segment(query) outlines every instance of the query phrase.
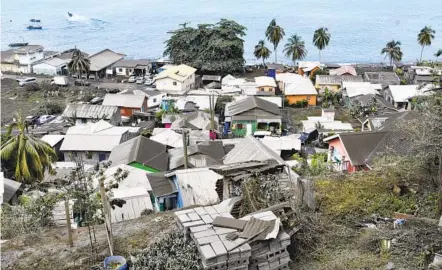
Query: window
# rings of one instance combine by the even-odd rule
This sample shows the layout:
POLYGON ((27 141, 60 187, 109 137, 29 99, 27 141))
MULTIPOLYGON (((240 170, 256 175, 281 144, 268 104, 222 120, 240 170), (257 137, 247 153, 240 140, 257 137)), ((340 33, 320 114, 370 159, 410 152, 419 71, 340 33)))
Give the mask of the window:
POLYGON ((177 84, 177 82, 173 82, 173 85, 176 86, 177 84))
POLYGON ((157 101, 157 99, 155 98, 153 98, 153 102, 156 103, 157 101))
POLYGON ((306 98, 307 101, 310 101, 310 98, 312 97, 308 96, 306 98))
POLYGON ((83 118, 81 119, 81 123, 86 124, 87 123, 87 119, 83 118))
POLYGON ((265 88, 259 88, 260 91, 265 91, 265 88))
POLYGON ((123 72, 123 69, 121 68, 118 69, 119 72, 123 72))
POLYGON ((99 161, 107 160, 106 159, 106 154, 104 153, 99 153, 98 155, 99 161))
POLYGON ((243 129, 243 124, 236 124, 236 129, 243 129))
POLYGON ((257 124, 257 129, 260 130, 267 130, 267 123, 261 122, 257 124))

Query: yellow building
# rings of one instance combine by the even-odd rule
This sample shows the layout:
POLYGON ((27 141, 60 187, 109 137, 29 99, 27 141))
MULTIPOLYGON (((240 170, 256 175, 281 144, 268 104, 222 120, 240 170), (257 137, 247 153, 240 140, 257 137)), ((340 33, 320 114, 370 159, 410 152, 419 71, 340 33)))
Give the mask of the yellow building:
POLYGON ((263 92, 273 92, 273 94, 274 94, 276 90, 276 86, 277 86, 274 78, 266 76, 258 76, 260 77, 255 77, 255 81, 257 88, 258 91, 263 92))
POLYGON ((362 77, 363 76, 343 75, 316 75, 315 87, 319 92, 323 92, 326 88, 330 91, 340 91, 343 82, 362 82, 364 81, 362 77))

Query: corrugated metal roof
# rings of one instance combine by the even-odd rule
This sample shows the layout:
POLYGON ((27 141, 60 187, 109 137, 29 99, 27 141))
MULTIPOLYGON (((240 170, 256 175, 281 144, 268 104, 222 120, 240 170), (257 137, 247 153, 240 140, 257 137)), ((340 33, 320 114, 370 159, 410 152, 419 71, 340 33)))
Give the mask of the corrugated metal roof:
POLYGON ((428 92, 423 92, 428 89, 426 88, 422 88, 421 89, 419 85, 388 85, 389 89, 394 101, 397 102, 404 102, 411 98, 419 95, 430 94, 432 93, 428 92))
POLYGON ((226 111, 225 115, 228 116, 233 116, 252 109, 257 108, 258 108, 271 113, 275 115, 280 115, 280 111, 277 105, 273 103, 260 98, 253 96, 252 96, 233 102, 226 104, 226 111))
POLYGON ((114 106, 132 108, 141 108, 143 105, 144 101, 146 97, 142 95, 130 95, 110 94, 106 94, 102 104, 106 106, 114 106))
POLYGON ((154 197, 159 197, 171 194, 177 192, 177 189, 174 183, 174 182, 164 175, 164 171, 159 173, 155 173, 149 174, 147 176, 151 185, 153 194, 156 196, 154 197))
POLYGON ((331 70, 329 71, 330 75, 340 75, 349 74, 353 76, 357 76, 357 73, 354 67, 352 66, 344 65, 346 66, 342 66, 334 70, 331 70))
POLYGON ((150 61, 145 59, 134 60, 122 59, 111 66, 113 67, 123 67, 134 68, 138 66, 148 66, 150 65, 150 61))
POLYGON ((221 80, 221 76, 213 75, 203 75, 202 78, 203 82, 205 80, 216 81, 220 82, 221 80))
POLYGON ((155 78, 155 80, 160 80, 168 77, 175 80, 183 82, 185 80, 191 75, 195 73, 196 69, 192 67, 188 66, 184 64, 182 64, 178 66, 171 66, 166 69, 158 74, 155 78))
POLYGON ((230 164, 239 162, 252 161, 263 161, 271 159, 276 161, 280 164, 284 164, 284 160, 272 150, 263 144, 262 142, 250 135, 245 137, 242 141, 235 145, 235 147, 223 158, 224 164, 230 164))
POLYGON ((68 104, 63 113, 63 116, 68 117, 82 118, 91 119, 103 119, 110 120, 114 114, 119 110, 117 106, 96 105, 86 104, 68 104))
MULTIPOLYGON (((282 98, 278 96, 258 96, 258 98, 262 99, 275 104, 280 108, 282 107, 282 98)), ((247 98, 249 96, 242 95, 240 96, 233 96, 234 100, 237 101, 247 98)))
MULTIPOLYGON (((210 109, 210 98, 207 94, 207 96, 195 95, 186 95, 188 96, 172 97, 168 97, 167 99, 176 101, 175 105, 178 109, 182 111, 186 109, 186 104, 189 102, 193 102, 198 108, 198 110, 203 110, 210 109)), ((214 99, 215 105, 218 98, 218 96, 214 96, 214 99)))
POLYGON ((132 219, 139 218, 144 210, 148 209, 153 210, 153 207, 150 198, 150 196, 147 191, 136 188, 126 188, 122 189, 113 189, 113 197, 125 200, 126 202, 121 208, 117 206, 113 209, 111 209, 111 222, 114 223, 132 219))
POLYGON ((336 121, 328 119, 315 119, 313 120, 307 120, 301 121, 302 123, 303 129, 304 131, 317 129, 316 128, 318 121, 321 125, 321 126, 320 130, 343 131, 353 131, 352 125, 349 123, 344 123, 340 121, 336 121))
POLYGON ((162 131, 163 132, 157 133, 160 130, 156 128, 154 130, 155 135, 151 136, 150 139, 152 140, 171 147, 182 147, 183 144, 182 139, 183 141, 182 135, 177 133, 171 129, 167 129, 162 131))
POLYGON ((166 146, 153 140, 147 138, 143 136, 138 136, 119 145, 112 149, 111 156, 110 154, 109 159, 114 165, 123 164, 129 164, 133 162, 137 162, 154 168, 158 170, 163 171, 167 170, 168 162, 168 156, 166 152, 166 146))
POLYGON ((43 50, 43 47, 39 45, 27 45, 25 46, 24 46, 14 50, 14 53, 25 54, 29 52, 37 51, 39 50, 43 50))
POLYGON ((301 141, 298 136, 289 136, 277 137, 265 136, 264 138, 260 139, 261 142, 269 148, 275 151, 287 150, 291 150, 293 149, 297 150, 301 150, 301 141))
POLYGON ((83 134, 96 135, 121 135, 127 132, 136 132, 140 129, 137 127, 130 127, 114 126, 103 120, 93 123, 88 123, 84 125, 74 126, 70 127, 66 132, 66 135, 79 135, 83 134))
MULTIPOLYGON (((211 122, 210 118, 210 114, 205 112, 199 111, 195 112, 193 112, 180 115, 176 120, 172 122, 171 128, 182 128, 183 126, 188 128, 206 130, 210 130, 211 122)), ((218 130, 218 117, 214 116, 214 129, 218 130)))
POLYGON ((195 168, 197 169, 178 170, 174 172, 176 176, 179 192, 181 196, 183 204, 183 207, 186 207, 194 205, 210 205, 218 203, 219 201, 218 193, 216 191, 216 182, 224 177, 206 168, 195 168))
POLYGON ((345 82, 347 83, 343 83, 343 87, 345 87, 345 92, 347 96, 351 98, 354 97, 362 95, 375 95, 378 93, 377 89, 377 85, 374 85, 368 82, 345 82))
POLYGON ((85 134, 79 134, 77 135, 66 135, 60 148, 60 151, 99 151, 110 152, 116 146, 121 142, 121 134, 109 135, 85 134))
POLYGON ((5 178, 4 179, 4 174, 5 173, 1 172, 0 178, 2 181, 1 185, 2 185, 0 189, 1 189, 2 197, 2 203, 7 203, 14 195, 20 187, 21 185, 21 183, 5 178))
POLYGON ((89 56, 90 64, 90 71, 99 71, 111 65, 124 58, 124 54, 117 53, 109 49, 105 49, 93 55, 89 56))
POLYGON ((317 95, 317 92, 313 84, 309 78, 300 76, 298 77, 293 77, 289 82, 285 82, 284 85, 284 94, 289 96, 290 95, 317 95))
MULTIPOLYGON (((211 163, 215 162, 217 164, 222 163, 221 160, 225 154, 224 148, 221 142, 207 141, 199 144, 188 146, 187 150, 187 154, 190 163, 191 158, 190 157, 197 154, 201 154, 208 157, 212 159, 212 160, 205 158, 200 157, 196 157, 192 159, 195 164, 191 164, 198 168, 203 166, 195 166, 203 164, 207 162, 211 163)), ((172 149, 169 150, 169 170, 172 170, 184 165, 184 152, 182 147, 178 148, 172 149)))
POLYGON ((41 140, 45 141, 47 143, 52 147, 53 147, 62 140, 64 139, 65 135, 62 135, 50 134, 42 137, 41 140))
POLYGON ((52 65, 50 66, 58 67, 66 65, 66 61, 62 59, 56 57, 43 61, 40 63, 36 65, 33 66, 38 68, 38 65, 43 64, 52 65))
POLYGON ((274 78, 272 77, 264 76, 254 77, 257 86, 259 87, 268 86, 275 87, 277 86, 274 78))

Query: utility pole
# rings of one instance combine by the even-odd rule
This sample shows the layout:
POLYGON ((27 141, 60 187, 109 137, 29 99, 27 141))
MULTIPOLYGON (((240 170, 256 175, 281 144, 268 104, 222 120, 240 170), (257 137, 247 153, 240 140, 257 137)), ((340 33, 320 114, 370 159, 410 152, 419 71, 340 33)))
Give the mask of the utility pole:
POLYGON ((70 247, 73 247, 73 240, 71 224, 70 214, 69 207, 70 207, 68 198, 65 198, 65 203, 64 201, 65 207, 66 218, 68 233, 68 243, 70 247))
POLYGON ((182 130, 183 147, 183 154, 184 168, 186 169, 188 168, 188 164, 187 147, 187 131, 184 127, 182 130))
POLYGON ((99 188, 103 207, 103 211, 105 222, 106 235, 107 237, 109 247, 110 255, 113 256, 113 244, 112 227, 110 215, 109 203, 108 203, 104 185, 104 181, 103 177, 99 177, 99 188))

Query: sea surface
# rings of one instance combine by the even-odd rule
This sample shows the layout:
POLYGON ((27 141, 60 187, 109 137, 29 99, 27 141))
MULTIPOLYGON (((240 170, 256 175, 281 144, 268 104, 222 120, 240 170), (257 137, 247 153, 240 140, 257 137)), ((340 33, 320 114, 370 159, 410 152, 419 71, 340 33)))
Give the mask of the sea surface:
POLYGON ((276 18, 277 23, 285 29, 286 37, 278 47, 278 60, 288 63, 290 60, 282 56, 282 49, 289 35, 298 34, 306 41, 308 53, 306 60, 318 60, 318 50, 311 44, 314 30, 323 26, 328 28, 331 34, 330 44, 322 53, 322 62, 355 63, 388 63, 379 52, 390 39, 401 40, 405 61, 414 61, 419 58, 421 49, 416 40, 418 32, 427 24, 436 30, 436 38, 431 46, 424 49, 424 59, 434 59, 433 53, 442 48, 442 0, 355 0, 351 1, 337 0, 318 0, 314 1, 286 0, 135 0, 128 1, 116 0, 99 1, 89 0, 62 1, 58 0, 3 0, 1 4, 1 50, 7 49, 9 43, 25 41, 30 43, 43 45, 46 50, 58 51, 76 47, 88 53, 94 53, 106 48, 125 54, 130 58, 160 58, 164 49, 164 43, 170 35, 166 32, 180 27, 179 23, 190 22, 190 27, 202 23, 215 23, 221 18, 232 19, 248 28, 245 38, 245 57, 248 62, 254 62, 253 47, 259 40, 264 38, 264 32, 271 19, 276 18), (28 21, 33 18, 42 19, 43 30, 27 30, 28 21), (68 19, 67 11, 75 15, 68 19))

